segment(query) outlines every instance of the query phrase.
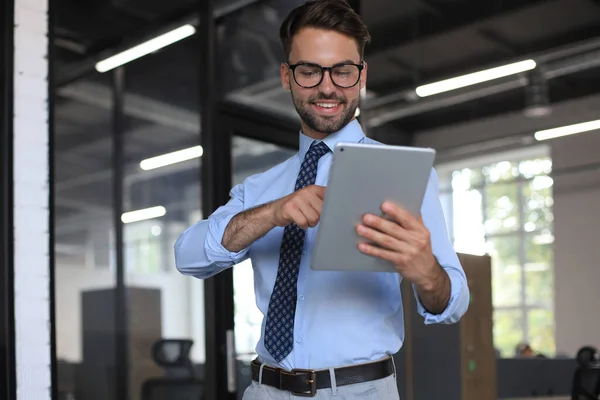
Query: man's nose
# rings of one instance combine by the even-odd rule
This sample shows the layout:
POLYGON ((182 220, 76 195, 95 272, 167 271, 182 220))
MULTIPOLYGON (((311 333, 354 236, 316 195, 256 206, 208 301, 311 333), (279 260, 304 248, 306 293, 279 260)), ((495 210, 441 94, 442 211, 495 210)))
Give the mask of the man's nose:
POLYGON ((330 93, 335 92, 336 88, 331 78, 329 71, 324 71, 324 73, 322 81, 320 85, 321 91, 325 93, 330 93))

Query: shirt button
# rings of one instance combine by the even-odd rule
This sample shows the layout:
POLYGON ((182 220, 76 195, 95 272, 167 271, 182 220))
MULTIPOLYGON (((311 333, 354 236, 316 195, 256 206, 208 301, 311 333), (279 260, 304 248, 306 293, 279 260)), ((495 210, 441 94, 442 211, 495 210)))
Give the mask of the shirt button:
POLYGON ((302 338, 297 338, 296 341, 298 343, 302 343, 302 338))
POLYGON ((298 299, 302 301, 303 300, 305 299, 304 295, 300 295, 299 294, 298 299))
POLYGON ((307 252, 305 249, 302 253, 302 255, 306 255, 307 253, 307 252))

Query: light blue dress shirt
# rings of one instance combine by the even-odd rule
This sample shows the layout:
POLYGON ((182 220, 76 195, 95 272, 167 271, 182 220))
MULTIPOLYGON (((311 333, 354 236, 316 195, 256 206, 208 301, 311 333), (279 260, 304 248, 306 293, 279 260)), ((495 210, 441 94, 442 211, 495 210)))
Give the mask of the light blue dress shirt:
MULTIPOLYGON (((179 237, 175 245, 176 266, 181 273, 203 279, 208 278, 250 257, 254 271, 254 285, 257 306, 264 315, 260 340, 256 348, 258 356, 269 365, 290 368, 318 369, 374 361, 399 351, 404 339, 404 316, 400 289, 401 275, 394 273, 371 273, 330 271, 315 271, 310 268, 310 255, 315 242, 316 227, 307 230, 298 281, 298 292, 294 331, 294 350, 278 364, 265 349, 263 344, 264 330, 269 301, 277 273, 280 248, 284 227, 276 227, 249 247, 234 253, 227 251, 221 244, 223 234, 229 222, 236 214, 253 207, 275 200, 292 193, 304 156, 313 140, 300 132, 300 150, 290 158, 263 173, 251 176, 231 190, 229 202, 218 209, 206 220, 202 220, 189 228, 179 237)), ((422 207, 422 214, 425 225, 430 230, 433 252, 440 264, 448 273, 451 283, 451 299, 445 311, 437 316, 428 313, 417 299, 417 306, 426 323, 456 323, 467 310, 469 301, 469 290, 464 272, 447 234, 445 221, 438 194, 437 174, 432 169, 422 207)), ((323 140, 332 150, 338 142, 367 143, 378 143, 364 135, 360 124, 354 120, 339 131, 323 140)), ((332 157, 331 151, 320 159, 315 184, 326 186, 332 157)))

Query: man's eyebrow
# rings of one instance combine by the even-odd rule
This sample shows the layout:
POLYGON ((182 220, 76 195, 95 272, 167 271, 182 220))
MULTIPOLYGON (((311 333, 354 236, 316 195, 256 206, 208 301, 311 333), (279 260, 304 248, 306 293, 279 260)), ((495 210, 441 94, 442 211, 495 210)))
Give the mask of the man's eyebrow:
MULTIPOLYGON (((356 64, 356 62, 350 59, 346 59, 348 60, 343 60, 338 62, 332 65, 349 64, 356 64)), ((295 63, 296 64, 309 64, 320 65, 319 63, 312 61, 304 60, 300 60, 295 63)))
POLYGON ((344 60, 337 63, 336 65, 341 64, 357 64, 356 62, 350 59, 346 59, 348 60, 344 60))
POLYGON ((296 64, 311 64, 320 65, 317 63, 312 61, 304 60, 300 60, 295 63, 296 64))

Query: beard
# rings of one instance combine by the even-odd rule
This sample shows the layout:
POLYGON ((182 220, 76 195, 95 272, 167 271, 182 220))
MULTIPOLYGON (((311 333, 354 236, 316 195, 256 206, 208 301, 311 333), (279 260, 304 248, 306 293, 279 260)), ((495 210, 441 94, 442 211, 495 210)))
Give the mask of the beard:
POLYGON ((304 124, 313 131, 329 135, 340 130, 350 122, 354 118, 356 110, 359 105, 359 99, 354 99, 349 104, 345 97, 334 94, 328 95, 321 93, 310 97, 307 101, 303 101, 295 97, 292 90, 291 94, 294 106, 304 124), (338 115, 332 116, 322 116, 314 112, 311 105, 320 100, 334 100, 340 102, 343 111, 338 115))

